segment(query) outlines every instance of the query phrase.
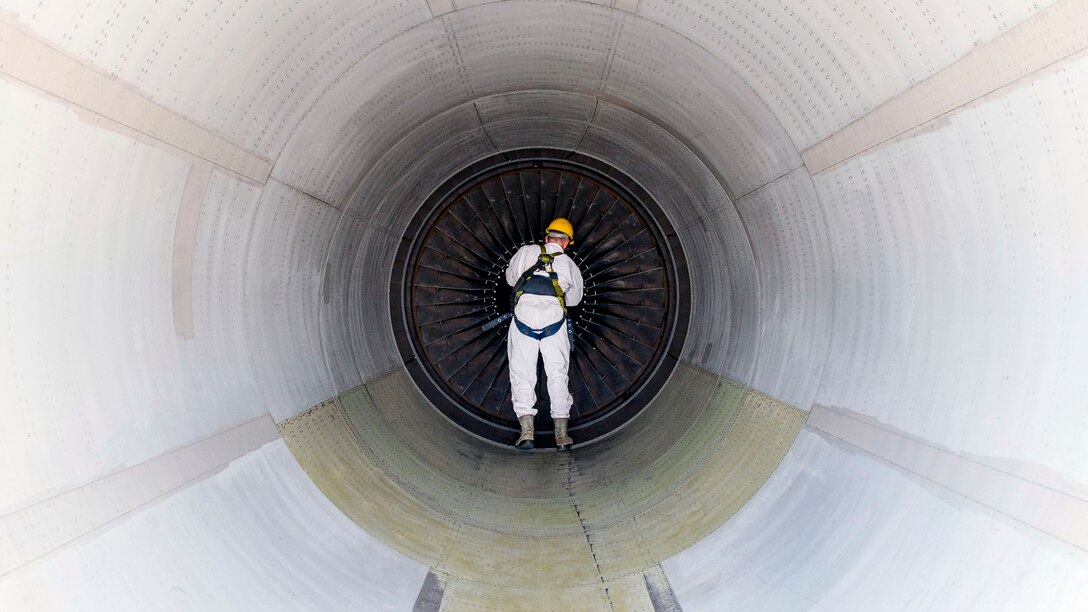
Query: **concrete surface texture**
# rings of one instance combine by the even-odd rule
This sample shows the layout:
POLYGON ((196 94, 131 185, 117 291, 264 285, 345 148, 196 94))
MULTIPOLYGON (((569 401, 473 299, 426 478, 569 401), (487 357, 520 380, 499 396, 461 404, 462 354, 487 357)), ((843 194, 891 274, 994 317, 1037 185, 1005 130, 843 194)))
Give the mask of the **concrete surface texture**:
POLYGON ((1088 4, 1080 0, 813 2, 345 0, 160 0, 154 3, 0 0, 0 489, 0 609, 212 609, 1081 610, 1088 598, 1088 283, 1088 4), (666 211, 690 261, 694 307, 681 365, 654 403, 617 435, 569 454, 518 454, 468 438, 428 407, 403 371, 389 321, 389 275, 398 242, 420 202, 449 176, 478 159, 525 146, 567 149, 605 161, 638 181, 666 211))

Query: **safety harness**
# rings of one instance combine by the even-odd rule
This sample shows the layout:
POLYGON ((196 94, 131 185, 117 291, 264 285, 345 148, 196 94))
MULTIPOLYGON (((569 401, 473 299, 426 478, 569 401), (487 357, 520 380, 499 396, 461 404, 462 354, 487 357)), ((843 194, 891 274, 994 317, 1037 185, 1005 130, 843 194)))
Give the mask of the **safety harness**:
MULTIPOLYGON (((554 334, 569 321, 565 300, 565 294, 560 285, 558 276, 553 267, 554 255, 548 253, 545 245, 540 245, 541 254, 536 264, 525 272, 514 286, 512 294, 510 312, 514 313, 518 302, 523 294, 553 296, 558 299, 563 312, 563 317, 557 322, 539 329, 533 328, 527 325, 514 316, 514 322, 517 329, 523 334, 537 340, 541 340, 554 334), (549 273, 547 278, 537 275, 540 270, 549 273)), ((571 325, 566 325, 571 347, 573 348, 573 331, 571 325)))

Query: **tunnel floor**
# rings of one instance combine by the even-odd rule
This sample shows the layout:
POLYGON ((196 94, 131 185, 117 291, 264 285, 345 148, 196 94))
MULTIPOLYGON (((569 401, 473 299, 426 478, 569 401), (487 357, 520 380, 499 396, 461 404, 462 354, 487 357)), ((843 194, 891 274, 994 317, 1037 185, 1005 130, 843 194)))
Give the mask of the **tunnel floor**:
POLYGON ((601 442, 569 453, 527 453, 487 444, 456 427, 433 409, 402 368, 280 424, 280 429, 292 452, 317 485, 352 520, 391 547, 428 566, 443 589, 443 605, 453 609, 517 609, 525 602, 548 601, 551 609, 649 609, 651 593, 668 593, 668 585, 659 564, 712 532, 744 505, 774 471, 805 421, 804 412, 698 368, 681 364, 643 415, 601 442))

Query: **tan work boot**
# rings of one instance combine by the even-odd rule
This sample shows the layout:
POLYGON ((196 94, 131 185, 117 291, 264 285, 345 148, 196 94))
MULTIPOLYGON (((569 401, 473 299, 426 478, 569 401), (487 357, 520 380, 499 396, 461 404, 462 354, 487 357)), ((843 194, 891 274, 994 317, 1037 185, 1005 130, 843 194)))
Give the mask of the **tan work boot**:
POLYGON ((568 418, 556 418, 554 421, 554 429, 557 451, 569 451, 574 441, 567 433, 568 418))
POLYGON ((520 436, 514 446, 520 450, 529 450, 533 449, 534 431, 534 415, 526 415, 518 418, 519 423, 521 430, 520 436))

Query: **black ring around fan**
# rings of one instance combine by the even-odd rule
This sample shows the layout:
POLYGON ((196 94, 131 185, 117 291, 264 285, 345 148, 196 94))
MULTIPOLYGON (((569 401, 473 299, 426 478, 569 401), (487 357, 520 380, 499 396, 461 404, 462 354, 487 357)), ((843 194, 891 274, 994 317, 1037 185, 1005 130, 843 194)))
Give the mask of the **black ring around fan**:
MULTIPOLYGON (((647 193, 618 171, 590 158, 562 151, 525 150, 494 156, 461 171, 432 194, 417 213, 397 255, 391 290, 391 308, 398 345, 406 366, 421 389, 440 410, 462 427, 496 442, 508 444, 518 428, 510 401, 505 324, 485 331, 483 325, 508 311, 510 289, 503 275, 510 258, 521 244, 541 243, 546 225, 555 217, 568 217, 575 227, 576 241, 567 251, 584 274, 585 294, 582 304, 570 310, 575 332, 569 379, 574 402, 569 428, 579 444, 602 436, 639 412, 672 371, 687 327, 690 293, 685 259, 671 226, 647 193)), ((538 446, 549 444, 551 424, 542 362, 538 366, 537 403, 538 446)))

